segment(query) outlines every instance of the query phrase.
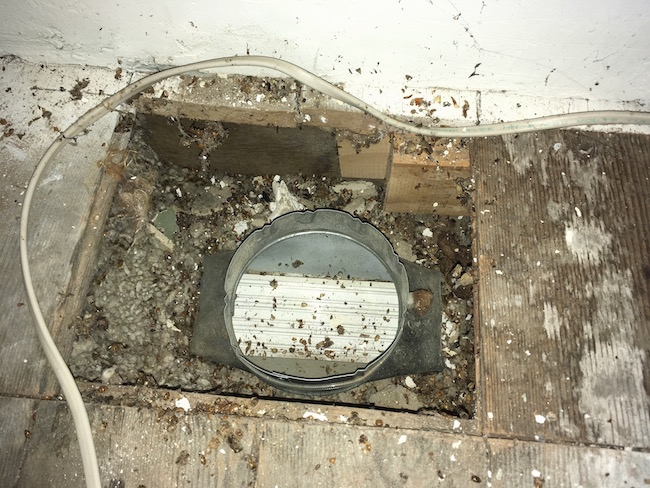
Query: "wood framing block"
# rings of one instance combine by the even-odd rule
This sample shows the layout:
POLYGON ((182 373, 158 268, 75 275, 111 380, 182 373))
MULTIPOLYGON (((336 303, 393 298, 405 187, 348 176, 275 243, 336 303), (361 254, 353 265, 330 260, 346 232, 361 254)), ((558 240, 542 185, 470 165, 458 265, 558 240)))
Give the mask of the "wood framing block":
POLYGON ((342 178, 375 179, 385 179, 387 176, 388 162, 390 157, 391 145, 388 137, 385 137, 375 144, 370 144, 369 147, 355 147, 354 141, 338 136, 338 150, 340 170, 342 178))
POLYGON ((467 178, 471 175, 468 149, 463 140, 444 138, 434 140, 422 138, 397 136, 392 143, 393 149, 385 208, 386 212, 435 213, 442 215, 469 215, 469 209, 461 202, 462 188, 455 182, 459 178, 467 178))
POLYGON ((333 129, 346 130, 359 134, 373 134, 386 128, 379 120, 357 109, 351 107, 287 78, 259 77, 237 75, 221 76, 203 76, 183 75, 162 81, 140 95, 135 101, 135 107, 138 112, 169 117, 253 125, 285 127, 313 127, 329 130, 333 129))
POLYGON ((167 161, 183 167, 198 167, 202 157, 216 172, 237 173, 252 175, 268 175, 297 173, 339 176, 336 138, 333 130, 314 127, 306 127, 298 128, 226 123, 215 125, 205 121, 181 118, 172 120, 167 117, 149 114, 140 115, 143 125, 146 129, 144 139, 157 153, 167 161), (207 144, 213 144, 212 149, 206 150, 207 144), (224 132, 220 137, 219 131, 224 132))

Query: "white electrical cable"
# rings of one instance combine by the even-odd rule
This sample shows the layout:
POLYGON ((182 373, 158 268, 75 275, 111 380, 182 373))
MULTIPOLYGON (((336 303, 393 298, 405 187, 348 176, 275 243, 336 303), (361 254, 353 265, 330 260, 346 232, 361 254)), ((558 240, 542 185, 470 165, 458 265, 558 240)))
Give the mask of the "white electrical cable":
POLYGON ((127 86, 87 112, 67 128, 53 143, 44 154, 36 167, 26 191, 20 225, 20 246, 22 270, 29 303, 36 323, 38 335, 47 358, 53 368, 72 413, 80 447, 87 488, 100 488, 101 484, 94 444, 88 416, 79 391, 71 373, 50 335, 36 296, 30 269, 28 251, 28 224, 32 199, 42 174, 50 161, 58 154, 68 141, 80 134, 95 122, 124 102, 156 83, 170 77, 194 71, 228 67, 255 67, 266 68, 281 72, 320 92, 357 108, 396 128, 422 135, 440 137, 462 137, 493 136, 575 126, 621 124, 650 125, 650 113, 623 111, 596 111, 557 115, 504 123, 455 128, 421 127, 385 115, 356 97, 345 92, 319 77, 289 62, 273 58, 260 56, 244 56, 213 59, 173 68, 149 75, 127 86))

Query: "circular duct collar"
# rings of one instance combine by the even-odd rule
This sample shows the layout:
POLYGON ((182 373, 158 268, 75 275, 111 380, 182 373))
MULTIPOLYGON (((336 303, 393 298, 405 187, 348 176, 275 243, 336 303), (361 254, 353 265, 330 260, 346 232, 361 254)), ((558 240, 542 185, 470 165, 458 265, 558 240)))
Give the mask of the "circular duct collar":
POLYGON ((372 379, 440 369, 440 307, 439 274, 399 260, 387 239, 374 227, 342 211, 322 209, 287 214, 249 235, 235 252, 205 259, 199 313, 192 344, 193 353, 252 372, 275 387, 295 393, 324 394, 352 388, 372 379), (424 288, 432 297, 431 307, 423 314, 409 309, 409 291, 424 288), (412 356, 422 350, 421 359, 412 356))

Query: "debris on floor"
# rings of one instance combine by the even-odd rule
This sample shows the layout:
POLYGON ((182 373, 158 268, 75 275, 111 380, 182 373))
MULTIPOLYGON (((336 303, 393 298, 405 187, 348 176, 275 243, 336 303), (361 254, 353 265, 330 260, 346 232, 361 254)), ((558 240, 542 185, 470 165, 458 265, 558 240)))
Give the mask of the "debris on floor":
POLYGON ((196 317, 203 256, 221 251, 234 250, 249 233, 285 212, 302 209, 333 208, 345 210, 383 231, 400 257, 426 267, 438 267, 444 278, 442 286, 442 331, 444 370, 434 374, 419 374, 370 382, 349 391, 317 399, 321 401, 426 413, 441 412, 464 418, 474 416, 475 361, 474 352, 471 233, 471 220, 428 215, 386 214, 382 208, 384 187, 369 181, 344 181, 328 177, 296 174, 247 176, 216 173, 208 167, 186 168, 168 164, 144 144, 137 128, 131 142, 134 159, 122 176, 104 233, 100 255, 82 316, 76 322, 77 337, 70 362, 73 373, 79 379, 116 384, 137 384, 194 391, 274 398, 299 398, 275 389, 248 373, 199 359, 188 353, 193 324, 196 317))

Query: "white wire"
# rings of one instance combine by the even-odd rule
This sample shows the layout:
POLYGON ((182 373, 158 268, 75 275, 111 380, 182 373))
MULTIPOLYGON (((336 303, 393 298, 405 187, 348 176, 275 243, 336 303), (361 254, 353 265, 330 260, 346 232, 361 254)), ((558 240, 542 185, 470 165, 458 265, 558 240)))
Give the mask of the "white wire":
POLYGON ((79 442, 87 487, 100 488, 101 484, 97 459, 88 415, 73 376, 57 348, 50 334, 35 293, 29 262, 28 247, 28 225, 32 199, 44 169, 69 141, 84 131, 92 124, 124 102, 156 83, 170 77, 190 72, 217 68, 250 66, 270 69, 281 72, 314 89, 357 108, 396 128, 422 135, 441 137, 462 137, 491 136, 576 126, 618 124, 650 125, 650 113, 622 111, 598 111, 556 115, 512 122, 455 128, 419 127, 383 114, 373 107, 313 74, 289 62, 273 58, 260 56, 245 56, 214 59, 173 68, 149 75, 125 87, 90 110, 69 126, 50 146, 37 165, 26 191, 20 225, 20 251, 23 276, 29 303, 36 323, 38 336, 46 355, 57 377, 72 414, 79 442))

